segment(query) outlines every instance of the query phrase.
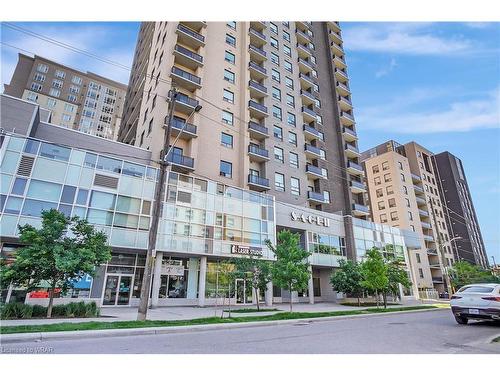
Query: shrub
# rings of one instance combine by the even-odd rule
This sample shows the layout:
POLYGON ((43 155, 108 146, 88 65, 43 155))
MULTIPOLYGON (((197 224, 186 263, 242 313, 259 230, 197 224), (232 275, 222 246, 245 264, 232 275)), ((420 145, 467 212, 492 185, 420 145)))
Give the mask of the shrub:
MULTIPOLYGON (((0 318, 4 320, 11 319, 45 318, 47 313, 47 307, 39 305, 30 305, 19 302, 12 302, 0 306, 0 318)), ((95 302, 86 303, 83 301, 78 302, 73 302, 66 304, 53 305, 52 317, 72 317, 82 318, 89 317, 96 317, 100 315, 100 310, 95 302)))
POLYGON ((33 310, 33 306, 29 305, 25 305, 24 303, 18 302, 10 303, 2 305, 1 314, 1 319, 26 319, 32 317, 33 310))
POLYGON ((67 306, 66 304, 58 304, 53 306, 52 315, 52 317, 64 317, 66 316, 67 306))
POLYGON ((39 305, 33 305, 33 310, 32 317, 39 317, 43 318, 46 317, 47 313, 47 307, 46 307, 39 305))

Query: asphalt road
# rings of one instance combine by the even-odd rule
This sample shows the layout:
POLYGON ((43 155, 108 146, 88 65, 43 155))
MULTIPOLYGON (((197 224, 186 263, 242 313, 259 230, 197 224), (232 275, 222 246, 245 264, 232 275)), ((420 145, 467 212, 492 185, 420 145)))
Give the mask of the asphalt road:
POLYGON ((349 353, 363 354, 372 353, 432 353, 500 353, 500 343, 494 344, 488 343, 492 337, 500 334, 500 325, 492 323, 472 323, 466 326, 457 325, 449 310, 441 310, 388 316, 357 317, 353 319, 332 321, 296 322, 279 326, 224 329, 216 331, 121 337, 56 340, 40 342, 8 344, 2 346, 2 353, 17 351, 25 352, 27 348, 42 353, 147 353, 206 354, 234 353, 239 354, 307 353, 328 353, 332 354, 349 353))

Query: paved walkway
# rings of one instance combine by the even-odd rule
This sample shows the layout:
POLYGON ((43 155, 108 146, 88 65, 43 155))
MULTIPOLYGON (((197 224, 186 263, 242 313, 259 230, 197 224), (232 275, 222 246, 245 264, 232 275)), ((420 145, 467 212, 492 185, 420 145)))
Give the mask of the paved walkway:
MULTIPOLYGON (((30 325, 49 324, 69 322, 73 323, 80 322, 98 321, 102 322, 125 321, 136 320, 137 316, 137 307, 103 307, 101 310, 101 316, 97 318, 68 318, 44 319, 4 320, 0 321, 0 325, 5 326, 30 325)), ((179 306, 167 306, 148 310, 147 320, 185 320, 218 316, 220 317, 222 312, 222 306, 193 307, 179 306)), ((316 304, 300 303, 294 303, 293 308, 293 312, 316 312, 341 311, 363 309, 357 307, 345 306, 337 303, 325 302, 314 303, 316 304)), ((234 313, 234 316, 245 316, 266 315, 273 314, 276 312, 262 312, 260 313, 234 313)), ((282 311, 289 311, 289 303, 273 304, 272 308, 278 309, 282 311)), ((411 300, 404 302, 403 306, 421 305, 423 302, 411 300)), ((255 305, 240 305, 236 306, 232 306, 231 309, 251 308, 255 308, 255 305)), ((439 301, 424 301, 427 303, 434 303, 439 301)), ((223 309, 228 310, 227 305, 223 309)), ((266 305, 261 308, 268 308, 266 305)))

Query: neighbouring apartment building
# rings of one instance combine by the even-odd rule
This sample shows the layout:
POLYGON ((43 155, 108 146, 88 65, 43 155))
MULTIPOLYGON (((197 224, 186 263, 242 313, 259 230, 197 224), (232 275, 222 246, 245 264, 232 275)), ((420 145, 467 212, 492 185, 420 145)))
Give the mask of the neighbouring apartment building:
POLYGON ((438 184, 442 202, 444 206, 446 220, 451 237, 456 238, 461 237, 452 243, 452 249, 457 260, 466 260, 471 263, 476 264, 484 268, 488 268, 489 264, 480 228, 462 163, 460 159, 448 152, 443 152, 433 156, 434 169, 438 171, 438 184))
POLYGON ((455 258, 452 249, 452 243, 446 220, 446 208, 441 199, 438 189, 439 182, 437 172, 432 163, 433 153, 413 142, 402 145, 391 140, 362 153, 362 159, 366 174, 372 221, 411 230, 417 234, 420 239, 421 244, 420 248, 410 252, 410 261, 419 291, 426 292, 434 290, 443 293, 446 289, 446 269, 453 264, 455 258))
POLYGON ((4 86, 4 94, 24 99, 38 103, 41 107, 51 111, 51 123, 109 139, 116 139, 117 131, 120 125, 127 86, 90 72, 82 72, 36 55, 32 57, 19 53, 18 62, 10 82, 4 86))

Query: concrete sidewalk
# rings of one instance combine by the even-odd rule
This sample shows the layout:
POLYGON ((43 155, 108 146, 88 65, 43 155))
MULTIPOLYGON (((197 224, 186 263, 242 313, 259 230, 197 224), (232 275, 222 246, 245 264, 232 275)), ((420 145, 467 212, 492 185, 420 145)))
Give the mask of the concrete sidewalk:
MULTIPOLYGON (((0 321, 1 326, 33 325, 63 323, 72 323, 96 321, 101 322, 126 321, 136 320, 137 316, 137 307, 103 307, 101 310, 101 316, 96 318, 68 318, 44 319, 4 320, 0 321)), ((147 320, 186 320, 219 316, 220 318, 223 308, 220 306, 195 307, 177 306, 167 306, 148 310, 147 320)), ((343 311, 365 309, 369 307, 357 307, 345 306, 337 303, 325 302, 320 302, 315 304, 301 303, 294 303, 293 308, 293 312, 320 312, 343 311)), ((253 316, 274 314, 282 311, 289 312, 289 303, 283 304, 273 304, 272 308, 278 309, 280 311, 271 312, 249 313, 232 313, 236 316, 253 316)), ((397 307, 423 305, 420 301, 411 300, 405 302, 398 306, 393 305, 388 307, 397 307)), ((232 310, 247 308, 256 308, 256 305, 240 305, 236 306, 230 306, 232 310)), ((438 301, 426 301, 426 303, 434 303, 438 301)), ((262 306, 263 310, 268 306, 262 306)), ((225 305, 224 310, 229 308, 225 305)))

